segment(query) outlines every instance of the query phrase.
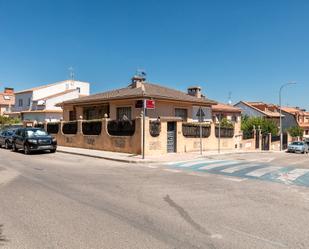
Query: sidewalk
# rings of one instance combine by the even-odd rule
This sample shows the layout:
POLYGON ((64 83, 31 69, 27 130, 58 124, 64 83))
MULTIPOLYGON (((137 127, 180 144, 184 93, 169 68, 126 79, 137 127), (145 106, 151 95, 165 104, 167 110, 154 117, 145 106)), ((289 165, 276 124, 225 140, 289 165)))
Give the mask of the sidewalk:
MULTIPOLYGON (((160 156, 147 156, 143 160, 141 155, 137 155, 124 153, 95 150, 79 148, 71 147, 58 146, 57 152, 59 152, 77 155, 97 158, 110 160, 129 163, 151 163, 164 162, 183 161, 195 159, 199 158, 203 158, 214 155, 218 155, 218 151, 204 151, 202 156, 199 152, 181 153, 173 153, 167 154, 160 156)), ((252 152, 237 150, 228 150, 226 151, 221 151, 220 155, 228 154, 243 153, 260 153, 258 152, 252 152)))

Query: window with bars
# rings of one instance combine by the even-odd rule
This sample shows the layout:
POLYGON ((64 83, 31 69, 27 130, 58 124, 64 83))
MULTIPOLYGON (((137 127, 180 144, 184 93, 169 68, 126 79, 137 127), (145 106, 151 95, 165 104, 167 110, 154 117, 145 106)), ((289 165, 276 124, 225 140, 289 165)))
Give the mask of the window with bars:
POLYGON ((117 110, 117 120, 127 120, 125 119, 131 120, 132 117, 131 116, 132 114, 131 107, 118 107, 117 110))
POLYGON ((186 121, 188 116, 188 112, 187 109, 181 108, 175 108, 175 116, 177 117, 181 117, 182 119, 182 120, 186 121))

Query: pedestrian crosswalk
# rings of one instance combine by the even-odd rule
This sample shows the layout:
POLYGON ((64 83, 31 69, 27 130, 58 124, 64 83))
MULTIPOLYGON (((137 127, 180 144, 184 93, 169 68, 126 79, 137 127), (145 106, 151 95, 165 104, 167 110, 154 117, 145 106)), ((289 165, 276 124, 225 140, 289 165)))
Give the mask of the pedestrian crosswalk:
POLYGON ((288 184, 293 184, 305 186, 309 187, 309 169, 304 169, 286 166, 275 166, 265 162, 259 163, 252 161, 234 160, 225 160, 203 159, 196 159, 198 160, 166 163, 169 167, 192 171, 202 172, 206 172, 214 174, 219 174, 239 177, 256 179, 265 180, 283 183, 288 184))

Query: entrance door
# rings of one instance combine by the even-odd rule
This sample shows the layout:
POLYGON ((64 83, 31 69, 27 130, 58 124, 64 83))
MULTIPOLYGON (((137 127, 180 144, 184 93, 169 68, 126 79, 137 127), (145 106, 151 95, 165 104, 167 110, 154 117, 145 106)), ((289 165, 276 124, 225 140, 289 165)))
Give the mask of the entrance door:
POLYGON ((262 150, 269 150, 270 148, 269 134, 263 134, 262 137, 262 150))
POLYGON ((167 125, 167 152, 170 153, 176 152, 176 122, 168 122, 167 125))
POLYGON ((256 144, 255 148, 258 149, 260 148, 260 132, 256 132, 256 137, 255 146, 256 144))

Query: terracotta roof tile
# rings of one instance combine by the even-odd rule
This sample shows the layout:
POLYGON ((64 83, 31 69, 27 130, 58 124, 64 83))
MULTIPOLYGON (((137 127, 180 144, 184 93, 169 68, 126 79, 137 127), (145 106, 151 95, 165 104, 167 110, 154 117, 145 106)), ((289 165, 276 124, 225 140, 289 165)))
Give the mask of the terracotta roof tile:
POLYGON ((216 104, 216 102, 212 100, 204 98, 199 98, 191 96, 184 92, 162 86, 155 84, 150 83, 146 82, 148 83, 143 83, 143 86, 135 88, 130 85, 127 87, 101 93, 95 94, 77 99, 66 101, 62 103, 67 104, 74 104, 90 102, 101 101, 116 100, 120 99, 139 98, 149 98, 169 100, 175 100, 187 102, 193 102, 201 104, 216 104))
POLYGON ((213 105, 212 107, 212 111, 217 112, 233 112, 240 113, 243 111, 240 108, 233 106, 221 103, 216 104, 218 105, 213 105))

